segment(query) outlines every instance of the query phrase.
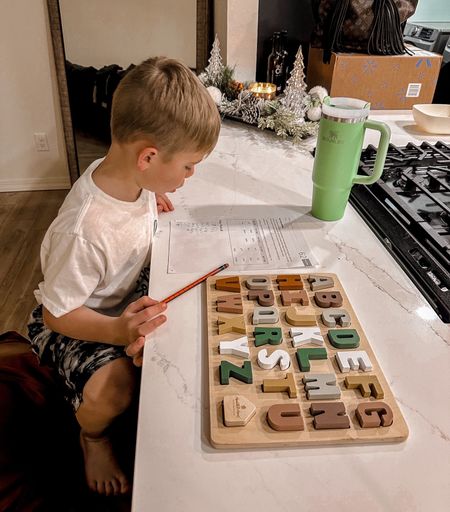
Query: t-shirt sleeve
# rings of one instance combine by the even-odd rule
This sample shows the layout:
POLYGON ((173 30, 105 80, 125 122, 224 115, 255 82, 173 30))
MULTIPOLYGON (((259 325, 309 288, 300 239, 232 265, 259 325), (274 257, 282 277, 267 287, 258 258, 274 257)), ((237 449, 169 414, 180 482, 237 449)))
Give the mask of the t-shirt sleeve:
POLYGON ((39 285, 40 298, 42 303, 49 312, 57 318, 85 304, 87 300, 104 278, 106 266, 105 259, 102 252, 91 243, 77 235, 62 233, 52 233, 49 245, 45 250, 46 255, 42 260, 44 279, 39 285))

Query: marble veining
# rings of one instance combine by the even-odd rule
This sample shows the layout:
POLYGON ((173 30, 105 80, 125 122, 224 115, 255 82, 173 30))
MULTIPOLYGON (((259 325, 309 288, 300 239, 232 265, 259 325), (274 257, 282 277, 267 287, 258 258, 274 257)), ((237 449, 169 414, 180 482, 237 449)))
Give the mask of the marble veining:
MULTIPOLYGON (((172 198, 176 211, 160 217, 160 229, 152 256, 150 295, 161 298, 192 280, 192 275, 167 274, 167 257, 170 220, 196 219, 208 214, 215 217, 231 215, 263 205, 267 207, 283 205, 304 224, 304 234, 320 265, 315 271, 337 272, 408 424, 410 435, 404 443, 276 449, 218 451, 208 443, 207 374, 204 351, 205 338, 202 317, 204 295, 200 286, 169 304, 166 324, 147 339, 142 378, 132 511, 187 512, 228 512, 232 508, 249 512, 295 511, 314 512, 329 510, 336 512, 447 512, 450 501, 450 351, 450 325, 443 324, 390 254, 349 205, 343 220, 333 223, 320 222, 310 216, 312 156, 309 152, 314 146, 313 137, 297 147, 269 133, 237 123, 225 121, 216 149, 198 168, 197 172, 172 198)), ((408 127, 414 124, 411 113, 379 112, 372 116, 391 125, 393 142, 399 145, 414 142, 444 140, 450 143, 450 137, 422 136, 408 127)), ((376 143, 376 135, 368 132, 365 143, 376 143)))

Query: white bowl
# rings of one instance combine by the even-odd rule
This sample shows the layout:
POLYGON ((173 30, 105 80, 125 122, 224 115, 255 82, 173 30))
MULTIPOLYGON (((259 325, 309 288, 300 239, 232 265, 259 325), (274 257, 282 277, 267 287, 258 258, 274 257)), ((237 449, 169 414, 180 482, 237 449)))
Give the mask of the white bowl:
POLYGON ((428 133, 439 134, 450 134, 450 105, 446 104, 415 104, 412 109, 414 119, 418 126, 428 133))

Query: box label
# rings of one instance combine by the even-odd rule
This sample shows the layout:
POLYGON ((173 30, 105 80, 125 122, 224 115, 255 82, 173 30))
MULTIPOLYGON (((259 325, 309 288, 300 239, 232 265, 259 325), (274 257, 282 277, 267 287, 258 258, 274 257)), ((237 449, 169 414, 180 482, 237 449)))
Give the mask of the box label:
POLYGON ((412 97, 416 98, 420 96, 420 92, 422 84, 420 83, 409 83, 407 88, 406 97, 412 97))

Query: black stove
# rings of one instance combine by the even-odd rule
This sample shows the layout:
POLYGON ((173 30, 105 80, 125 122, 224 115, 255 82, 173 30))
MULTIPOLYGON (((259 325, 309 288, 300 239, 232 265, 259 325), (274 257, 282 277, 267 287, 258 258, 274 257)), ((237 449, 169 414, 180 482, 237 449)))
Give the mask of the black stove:
MULTIPOLYGON (((353 186, 349 201, 398 262, 445 323, 450 323, 450 145, 440 141, 434 145, 424 142, 420 146, 409 142, 404 148, 390 144, 382 176, 375 184, 369 186, 359 185, 353 186)), ((377 149, 370 145, 362 153, 358 174, 372 174, 377 149)))

